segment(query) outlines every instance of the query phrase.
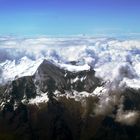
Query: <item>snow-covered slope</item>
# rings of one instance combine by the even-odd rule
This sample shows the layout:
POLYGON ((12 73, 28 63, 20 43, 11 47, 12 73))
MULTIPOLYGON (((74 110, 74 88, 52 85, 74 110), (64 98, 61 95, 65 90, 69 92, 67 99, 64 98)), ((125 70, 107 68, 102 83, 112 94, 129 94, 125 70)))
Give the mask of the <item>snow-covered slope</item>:
POLYGON ((13 61, 7 60, 4 62, 0 64, 3 72, 2 71, 3 80, 13 80, 15 78, 26 76, 30 76, 34 74, 37 69, 42 62, 43 61, 42 59, 38 59, 38 61, 34 61, 30 59, 29 59, 25 56, 26 57, 22 57, 19 61, 20 62, 16 62, 14 59, 13 61))

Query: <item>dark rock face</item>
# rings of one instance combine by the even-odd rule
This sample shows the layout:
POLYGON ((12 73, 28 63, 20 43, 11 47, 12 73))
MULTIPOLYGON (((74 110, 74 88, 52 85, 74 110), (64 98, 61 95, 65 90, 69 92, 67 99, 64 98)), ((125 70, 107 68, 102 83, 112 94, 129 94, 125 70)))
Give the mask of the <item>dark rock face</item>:
POLYGON ((140 110, 140 90, 135 90, 131 88, 126 88, 124 92, 125 93, 124 96, 125 97, 124 102, 124 109, 127 110, 140 110))
POLYGON ((63 94, 64 90, 72 90, 83 91, 92 92, 96 87, 100 85, 100 81, 99 79, 95 77, 95 72, 94 70, 90 70, 78 72, 70 72, 66 70, 61 69, 53 64, 46 60, 45 59, 38 69, 34 76, 36 81, 36 84, 38 84, 41 90, 41 91, 45 92, 49 89, 47 89, 48 81, 50 78, 54 80, 56 90, 58 90, 62 92, 63 94), (77 78, 77 81, 73 83, 71 81, 76 78, 77 78))
POLYGON ((79 80, 78 80, 74 83, 72 85, 73 89, 74 89, 80 92, 82 91, 93 92, 96 87, 100 85, 100 83, 99 79, 95 77, 95 72, 94 70, 90 70, 88 71, 83 71, 75 73, 71 73, 69 74, 73 79, 77 77, 79 80))
POLYGON ((22 100, 25 95, 28 99, 35 97, 36 95, 36 88, 34 84, 33 78, 31 77, 22 77, 24 78, 20 78, 18 79, 13 81, 12 84, 12 93, 11 93, 13 97, 17 100, 22 100))
MULTIPOLYGON (((66 91, 71 91, 75 90, 79 92, 84 91, 93 92, 96 87, 101 85, 101 80, 95 77, 95 71, 91 69, 86 71, 75 72, 71 72, 66 70, 61 69, 52 63, 48 61, 44 60, 34 75, 30 76, 22 77, 13 81, 10 83, 0 87, 0 102, 1 106, 0 117, 0 140, 66 140, 113 140, 140 140, 140 121, 136 124, 132 126, 124 125, 117 122, 113 116, 97 115, 94 113, 95 107, 99 100, 98 96, 90 96, 84 99, 84 104, 80 101, 76 101, 73 99, 68 99, 65 97, 54 98, 54 91, 58 90, 61 94, 65 94, 66 91), (28 104, 30 99, 34 98, 38 95, 37 90, 42 91, 45 95, 46 91, 49 99, 48 103, 41 103, 38 105, 32 104, 28 104), (25 101, 23 104, 23 100, 25 101)), ((133 110, 140 110, 140 91, 128 88, 126 88, 122 94, 124 98, 123 106, 124 111, 133 110)), ((116 106, 116 111, 112 110, 112 115, 116 116, 117 112, 118 106, 116 106)))
POLYGON ((115 122, 113 118, 109 117, 105 117, 103 121, 102 122, 101 126, 98 130, 95 136, 93 136, 95 137, 91 139, 95 140, 93 139, 98 140, 103 140, 101 139, 107 140, 113 140, 111 139, 118 140, 139 140, 140 138, 140 133, 139 135, 140 127, 139 125, 135 126, 137 125, 132 126, 122 125, 119 123, 115 122))
POLYGON ((62 95, 63 94, 68 90, 69 91, 75 90, 78 91, 84 91, 91 92, 98 86, 100 86, 100 80, 93 75, 95 75, 95 71, 93 70, 77 72, 72 72, 65 70, 61 69, 52 63, 46 60, 44 60, 37 70, 35 74, 32 76, 28 76, 22 77, 13 81, 9 84, 2 87, 1 86, 1 90, 4 89, 2 90, 0 95, 1 97, 1 102, 9 100, 14 103, 15 101, 18 102, 19 102, 24 99, 29 100, 27 99, 35 98, 37 94, 36 92, 37 88, 43 92, 43 93, 48 92, 48 93, 52 92, 52 93, 56 90, 60 91, 62 95), (77 78, 77 81, 73 82, 71 81, 76 78, 77 78))
POLYGON ((91 104, 85 109, 80 102, 77 102, 73 99, 69 99, 63 98, 58 101, 54 99, 45 104, 41 104, 38 108, 36 105, 26 105, 22 104, 22 103, 18 105, 17 109, 13 109, 12 105, 8 104, 4 107, 2 112, 0 114, 0 138, 3 138, 7 140, 13 140, 17 139, 26 140, 52 140, 98 140, 102 139, 109 140, 113 139, 118 140, 129 140, 133 139, 135 140, 139 140, 140 136, 139 129, 140 131, 140 125, 129 126, 118 123, 111 117, 105 116, 91 116, 92 112, 93 111, 89 112, 90 108, 94 110, 94 105, 97 100, 88 98, 87 101, 88 104, 90 99, 92 104, 91 104), (7 135, 3 135, 5 132, 7 135))
MULTIPOLYGON (((55 82, 52 85, 54 86, 55 84, 55 88, 59 90, 69 89, 68 88, 67 81, 65 77, 64 78, 65 72, 63 69, 61 69, 50 62, 46 60, 44 60, 42 64, 39 67, 34 76, 35 78, 36 84, 41 88, 39 89, 43 92, 47 92, 48 88, 49 80, 51 79, 55 82)), ((52 88, 54 88, 53 86, 52 88)))

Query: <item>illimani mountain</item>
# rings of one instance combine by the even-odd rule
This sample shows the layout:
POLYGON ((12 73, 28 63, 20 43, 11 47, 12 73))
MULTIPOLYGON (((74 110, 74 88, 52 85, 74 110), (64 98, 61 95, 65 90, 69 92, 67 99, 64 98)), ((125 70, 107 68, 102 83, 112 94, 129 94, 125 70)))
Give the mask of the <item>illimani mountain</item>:
MULTIPOLYGON (((33 75, 21 77, 14 80, 1 85, 0 90, 0 140, 19 140, 17 139, 25 140, 103 140, 101 139, 109 140, 113 139, 120 140, 140 140, 140 122, 139 116, 140 104, 139 106, 140 98, 140 90, 133 89, 129 87, 125 87, 121 90, 107 90, 108 84, 95 76, 95 72, 92 67, 88 70, 78 71, 69 71, 65 69, 61 68, 51 61, 44 60, 33 75)), ((71 64, 76 66, 76 63, 71 64)))

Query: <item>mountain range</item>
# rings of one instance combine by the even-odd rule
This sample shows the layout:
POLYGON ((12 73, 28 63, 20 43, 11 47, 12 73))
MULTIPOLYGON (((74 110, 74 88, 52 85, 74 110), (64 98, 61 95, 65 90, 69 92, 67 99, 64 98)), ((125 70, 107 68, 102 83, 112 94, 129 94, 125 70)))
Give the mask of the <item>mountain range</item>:
MULTIPOLYGON (((120 140, 136 140, 140 139, 139 130, 140 132, 139 113, 140 107, 139 103, 140 99, 139 89, 134 89, 130 87, 126 86, 121 89, 112 90, 111 87, 113 83, 109 82, 109 83, 100 78, 96 77, 94 69, 90 66, 90 68, 86 70, 74 71, 70 71, 66 69, 60 67, 53 62, 45 59, 40 64, 34 74, 27 76, 16 77, 16 78, 8 82, 1 84, 0 91, 0 135, 0 140, 14 140, 18 139, 29 140, 76 140, 97 140, 102 139, 109 140, 113 139, 120 140)), ((79 62, 73 61, 68 63, 72 64, 71 65, 75 66, 79 62)))

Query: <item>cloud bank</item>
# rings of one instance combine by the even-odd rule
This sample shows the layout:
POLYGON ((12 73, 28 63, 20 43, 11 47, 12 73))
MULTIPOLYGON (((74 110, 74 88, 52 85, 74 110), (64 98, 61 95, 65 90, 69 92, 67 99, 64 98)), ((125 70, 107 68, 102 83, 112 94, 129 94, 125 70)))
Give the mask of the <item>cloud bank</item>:
POLYGON ((55 62, 61 66, 68 68, 69 61, 77 61, 77 65, 83 66, 84 64, 91 66, 95 69, 97 77, 101 77, 104 81, 111 81, 115 86, 120 86, 124 85, 128 83, 129 85, 135 85, 139 84, 140 74, 140 68, 139 70, 140 62, 140 40, 121 40, 106 38, 94 38, 90 37, 84 38, 80 37, 70 38, 46 38, 48 37, 18 39, 11 37, 0 37, 0 62, 1 70, 5 78, 12 78, 15 76, 20 76, 29 74, 34 72, 43 59, 47 59, 51 60, 55 62), (21 65, 24 69, 19 70, 21 65), (130 84, 130 82, 134 83, 135 84, 130 84))

